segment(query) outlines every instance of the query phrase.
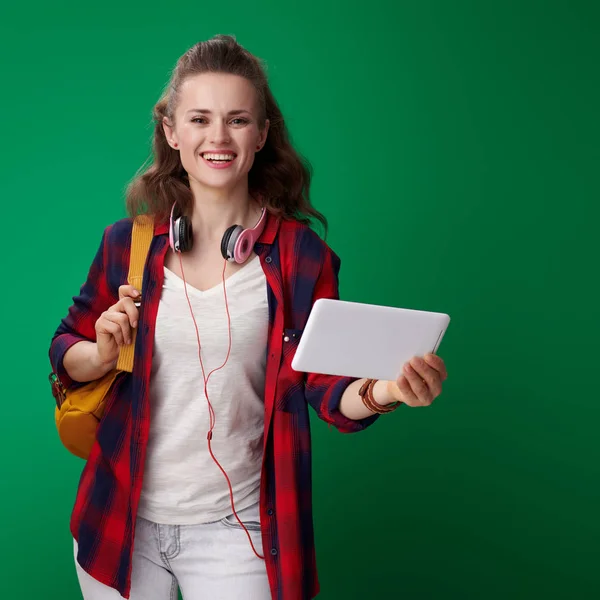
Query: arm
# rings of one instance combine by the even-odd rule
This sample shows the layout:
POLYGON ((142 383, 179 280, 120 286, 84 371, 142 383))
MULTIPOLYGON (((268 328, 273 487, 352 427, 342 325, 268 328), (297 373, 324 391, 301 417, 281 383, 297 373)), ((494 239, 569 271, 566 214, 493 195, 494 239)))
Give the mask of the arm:
POLYGON ((87 382, 99 379, 116 367, 117 360, 110 363, 101 363, 98 356, 97 343, 83 340, 69 348, 65 353, 63 357, 63 366, 71 380, 79 382, 87 382))
MULTIPOLYGON (((371 415, 375 414, 366 407, 358 393, 363 384, 365 383, 366 379, 359 379, 350 384, 345 390, 341 400, 339 409, 342 414, 350 419, 362 419, 371 415)), ((373 396, 376 402, 381 405, 385 405, 393 403, 397 400, 392 396, 388 390, 388 381, 380 380, 375 383, 373 390, 373 396)))
POLYGON ((85 382, 97 379, 110 370, 107 366, 100 367, 94 358, 96 336, 95 324, 100 315, 115 301, 109 289, 106 277, 107 259, 107 240, 110 226, 103 233, 100 246, 94 258, 86 279, 77 296, 73 297, 73 302, 66 317, 62 319, 60 324, 53 336, 49 351, 49 357, 53 371, 67 389, 75 382, 85 382))
MULTIPOLYGON (((375 422, 380 416, 369 411, 363 404, 357 392, 364 381, 353 378, 309 373, 306 380, 305 391, 307 400, 316 411, 319 417, 326 422, 334 426, 342 433, 351 433, 361 431, 375 422)), ((338 277, 341 261, 331 249, 326 247, 324 261, 314 290, 313 303, 320 298, 326 298, 339 299, 338 277)), ((376 399, 383 402, 384 398, 379 394, 376 399)))

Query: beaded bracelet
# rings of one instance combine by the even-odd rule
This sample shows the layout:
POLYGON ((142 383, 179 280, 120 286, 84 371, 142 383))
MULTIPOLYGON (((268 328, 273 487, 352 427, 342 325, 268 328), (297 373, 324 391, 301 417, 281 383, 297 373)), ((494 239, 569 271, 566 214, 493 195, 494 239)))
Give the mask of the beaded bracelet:
POLYGON ((397 409, 401 402, 397 401, 386 406, 378 404, 375 400, 373 394, 373 388, 378 379, 367 379, 360 389, 359 393, 365 406, 371 411, 378 414, 384 414, 392 412, 397 409))

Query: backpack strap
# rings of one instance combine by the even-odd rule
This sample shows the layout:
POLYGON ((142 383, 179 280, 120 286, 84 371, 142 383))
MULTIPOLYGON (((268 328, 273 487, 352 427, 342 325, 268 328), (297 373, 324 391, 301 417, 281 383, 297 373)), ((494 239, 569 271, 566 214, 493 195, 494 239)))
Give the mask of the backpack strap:
MULTIPOLYGON (((142 291, 144 268, 151 242, 153 238, 154 230, 154 221, 152 217, 148 215, 139 215, 134 218, 132 233, 128 279, 128 283, 140 292, 142 291)), ((121 347, 116 367, 118 370, 132 372, 134 359, 134 351, 137 333, 137 328, 132 330, 132 343, 121 347)))

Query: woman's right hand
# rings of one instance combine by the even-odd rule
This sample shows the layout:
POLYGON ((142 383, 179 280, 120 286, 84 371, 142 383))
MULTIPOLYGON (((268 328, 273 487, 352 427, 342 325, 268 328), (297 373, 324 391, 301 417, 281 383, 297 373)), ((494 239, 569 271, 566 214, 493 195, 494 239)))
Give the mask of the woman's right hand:
POLYGON ((119 301, 104 311, 95 323, 97 354, 98 362, 102 367, 117 362, 121 346, 130 344, 132 340, 132 330, 138 325, 139 311, 134 303, 134 299, 140 299, 140 293, 132 285, 121 285, 119 289, 119 301))

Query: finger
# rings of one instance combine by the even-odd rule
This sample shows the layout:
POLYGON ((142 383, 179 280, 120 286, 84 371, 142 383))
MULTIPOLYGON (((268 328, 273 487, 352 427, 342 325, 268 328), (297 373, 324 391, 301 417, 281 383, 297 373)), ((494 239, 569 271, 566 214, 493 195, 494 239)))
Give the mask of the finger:
POLYGON ((96 324, 96 330, 98 334, 105 334, 113 336, 114 339, 118 346, 122 346, 124 341, 123 336, 123 332, 121 327, 119 323, 114 321, 110 319, 110 315, 106 312, 98 321, 96 324))
POLYGON ((122 305, 123 309, 127 315, 131 326, 133 328, 137 327, 139 311, 135 304, 133 299, 129 297, 124 297, 119 303, 122 305))
POLYGON ((113 312, 107 311, 106 315, 106 319, 118 325, 121 331, 122 335, 122 341, 126 344, 131 343, 131 330, 130 326, 129 319, 126 313, 118 312, 113 312))
POLYGON ((406 377, 407 376, 402 375, 397 379, 396 384, 401 392, 403 397, 402 402, 412 407, 421 405, 420 401, 415 395, 406 377))
POLYGON ((135 328, 137 326, 138 318, 139 313, 137 308, 133 299, 128 297, 124 297, 115 304, 111 306, 108 310, 108 312, 113 313, 121 313, 127 315, 128 321, 131 326, 135 328))
POLYGON ((432 367, 429 366, 424 360, 419 357, 414 357, 410 362, 410 364, 416 372, 422 379, 426 383, 434 398, 440 395, 442 390, 441 380, 439 372, 432 367))
POLYGON ((105 327, 114 337, 118 345, 121 346, 128 343, 128 337, 124 325, 128 325, 127 317, 122 313, 107 313, 105 319, 106 323, 105 327))
POLYGON ((132 332, 128 315, 125 313, 111 313, 111 316, 115 317, 120 326, 122 331, 124 344, 129 345, 132 340, 132 332))
POLYGON ((423 356, 426 362, 440 373, 440 377, 443 382, 447 379, 447 372, 444 361, 438 356, 434 354, 430 353, 423 356))
POLYGON ((417 371, 412 367, 410 363, 407 363, 404 367, 404 373, 409 382, 413 392, 418 399, 421 405, 427 405, 432 402, 431 393, 427 384, 417 371))
POLYGON ((119 299, 126 298, 124 297, 136 298, 140 296, 140 292, 133 286, 129 284, 126 284, 119 286, 119 299))

